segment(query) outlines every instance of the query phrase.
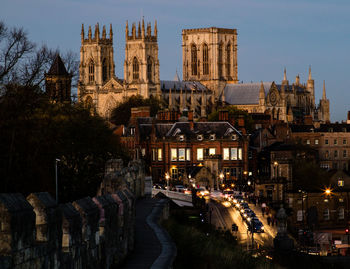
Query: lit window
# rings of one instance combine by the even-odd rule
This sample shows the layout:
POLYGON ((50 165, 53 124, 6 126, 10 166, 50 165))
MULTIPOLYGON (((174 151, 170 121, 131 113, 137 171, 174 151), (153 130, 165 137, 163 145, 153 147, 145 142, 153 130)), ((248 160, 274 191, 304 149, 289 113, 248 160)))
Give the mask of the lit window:
POLYGON ((344 220, 344 208, 339 208, 338 211, 338 219, 340 220, 344 220))
POLYGON ((241 160, 242 160, 242 148, 238 148, 238 159, 241 160))
POLYGON ((319 140, 317 139, 315 139, 315 145, 318 145, 319 144, 319 140))
POLYGON ((203 152, 203 148, 197 148, 197 160, 203 160, 203 154, 204 156, 203 152))
POLYGON ((297 221, 303 221, 303 211, 302 210, 298 210, 297 213, 297 221))
POLYGON ((186 160, 189 161, 191 160, 191 155, 190 157, 191 151, 190 147, 189 149, 188 147, 186 150, 186 160))
POLYGON ((152 161, 155 161, 156 159, 156 150, 154 149, 152 149, 152 161))
POLYGON ((197 140, 202 141, 203 139, 203 135, 197 135, 197 140))
POLYGON ((330 218, 330 216, 329 209, 324 209, 323 214, 323 219, 325 220, 329 220, 330 218))
POLYGON ((344 202, 344 199, 343 198, 339 198, 339 202, 342 203, 344 202))
POLYGON ((162 150, 160 147, 158 150, 158 161, 162 161, 162 150))
POLYGON ((177 161, 177 149, 176 148, 172 148, 171 151, 171 161, 177 161))
POLYGON ((178 151, 179 155, 178 153, 179 156, 178 157, 179 161, 185 161, 185 149, 184 148, 180 148, 178 151))
POLYGON ((308 144, 310 144, 310 140, 308 138, 306 141, 306 144, 310 145, 308 144))
POLYGON ((340 179, 338 181, 338 185, 339 187, 343 187, 344 185, 344 180, 340 179))
POLYGON ((141 152, 143 157, 146 155, 146 149, 144 148, 142 148, 141 152))
POLYGON ((237 148, 231 148, 231 160, 237 160, 237 148))
POLYGON ((209 155, 215 155, 216 153, 216 148, 209 148, 209 155))
POLYGON ((223 160, 229 160, 230 158, 229 152, 229 148, 223 148, 223 160))

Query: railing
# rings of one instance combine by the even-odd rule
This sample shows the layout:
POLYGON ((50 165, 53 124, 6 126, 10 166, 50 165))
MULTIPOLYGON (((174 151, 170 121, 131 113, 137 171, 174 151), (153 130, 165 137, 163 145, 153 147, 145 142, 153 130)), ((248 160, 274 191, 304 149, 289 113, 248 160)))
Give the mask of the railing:
POLYGON ((186 194, 179 192, 165 190, 159 189, 154 189, 153 187, 152 192, 152 197, 153 197, 159 193, 159 192, 164 194, 166 196, 172 199, 189 202, 192 202, 192 195, 190 194, 186 194))

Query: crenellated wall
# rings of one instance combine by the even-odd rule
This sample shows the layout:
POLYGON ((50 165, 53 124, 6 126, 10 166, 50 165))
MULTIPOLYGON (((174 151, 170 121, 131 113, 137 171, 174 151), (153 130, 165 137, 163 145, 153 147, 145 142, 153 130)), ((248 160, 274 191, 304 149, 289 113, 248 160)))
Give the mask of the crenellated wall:
POLYGON ((54 199, 47 193, 32 193, 26 198, 20 194, 0 194, 0 269, 19 268, 108 268, 119 265, 134 246, 135 196, 126 188, 113 193, 92 198, 88 197, 69 203, 57 205, 54 199))

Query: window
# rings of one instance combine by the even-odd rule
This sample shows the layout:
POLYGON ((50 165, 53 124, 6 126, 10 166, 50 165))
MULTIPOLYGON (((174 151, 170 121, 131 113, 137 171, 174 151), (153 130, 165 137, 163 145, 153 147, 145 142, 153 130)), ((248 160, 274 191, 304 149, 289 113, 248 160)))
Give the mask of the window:
POLYGON ((298 210, 297 213, 297 221, 303 221, 303 211, 302 210, 298 210))
POLYGON ((333 132, 333 128, 329 128, 328 130, 329 132, 333 132))
POLYGON ((152 161, 155 161, 156 159, 156 149, 152 149, 152 161))
POLYGON ((306 142, 306 144, 310 145, 310 139, 307 139, 306 142))
POLYGON ((204 156, 203 152, 203 148, 197 148, 197 160, 203 160, 203 154, 204 156))
POLYGON ((171 171, 171 176, 172 180, 177 180, 178 178, 178 169, 176 168, 172 168, 171 171))
POLYGON ((197 135, 197 140, 202 141, 203 139, 203 135, 197 135))
POLYGON ((89 83, 95 82, 94 81, 94 63, 92 59, 89 64, 89 83))
POLYGON ((208 75, 209 73, 209 67, 208 52, 208 48, 207 44, 204 44, 203 47, 203 73, 204 75, 208 75))
POLYGON ((107 65, 105 57, 103 60, 102 67, 102 77, 104 83, 107 79, 107 65))
POLYGON ((209 156, 217 154, 216 153, 216 148, 209 148, 209 156))
POLYGON ((345 139, 343 139, 343 143, 344 145, 347 144, 347 140, 345 139))
POLYGON ((162 149, 160 148, 158 148, 158 161, 162 161, 162 149))
POLYGON ((238 159, 241 160, 242 160, 242 148, 238 148, 238 159))
POLYGON ((343 203, 344 201, 344 199, 343 198, 339 198, 339 203, 343 203))
POLYGON ((215 134, 211 134, 210 136, 210 140, 213 140, 211 141, 215 140, 215 134))
POLYGON ((184 141, 185 139, 184 135, 180 135, 179 137, 179 141, 184 141))
POLYGON ((334 139, 334 145, 337 145, 337 139, 334 139))
POLYGON ((315 145, 318 145, 319 144, 319 140, 317 139, 315 139, 315 145))
POLYGON ((229 160, 230 159, 229 148, 223 148, 223 160, 229 160))
POLYGON ((222 63, 223 65, 222 61, 223 63, 222 54, 222 44, 219 44, 218 60, 218 72, 219 80, 222 76, 222 63))
POLYGON ((328 207, 327 209, 324 209, 323 214, 323 219, 325 220, 329 220, 330 219, 330 215, 328 207))
POLYGON ((343 157, 346 158, 347 156, 347 150, 343 150, 343 157))
POLYGON ((336 149, 334 152, 334 158, 337 158, 338 156, 338 151, 336 149))
POLYGON ((147 62, 147 77, 149 82, 152 82, 152 69, 153 63, 151 57, 148 57, 147 62))
POLYGON ((191 149, 189 148, 187 148, 186 151, 186 160, 189 161, 191 160, 191 155, 190 157, 191 153, 191 149))
POLYGON ((171 161, 177 161, 177 149, 175 148, 171 148, 171 161))
POLYGON ((329 144, 328 139, 325 139, 325 144, 328 145, 329 144))
POLYGON ((237 148, 231 148, 231 160, 237 160, 237 148))
POLYGON ((229 77, 231 72, 230 68, 231 66, 231 44, 228 44, 226 48, 226 73, 227 77, 229 77))
POLYGON ((329 152, 330 151, 326 150, 325 155, 325 159, 328 159, 329 157, 329 152))
POLYGON ((144 157, 146 154, 146 149, 144 148, 142 148, 141 151, 142 156, 144 157))
POLYGON ((197 50, 196 45, 193 44, 191 47, 191 65, 192 75, 197 75, 197 50))
POLYGON ((131 127, 130 130, 130 135, 132 135, 132 137, 135 133, 135 127, 131 127))
POLYGON ((338 219, 340 220, 344 220, 344 207, 343 209, 342 207, 338 209, 338 219))
POLYGON ((179 149, 178 150, 178 157, 179 161, 185 161, 185 156, 186 158, 185 153, 185 148, 181 148, 179 149))
POLYGON ((344 185, 344 180, 340 179, 338 179, 338 185, 339 187, 343 187, 344 185))
POLYGON ((136 57, 134 57, 133 62, 133 79, 135 80, 139 79, 139 65, 138 61, 136 57))
POLYGON ((328 170, 329 168, 329 164, 327 163, 322 163, 320 166, 320 167, 328 170))

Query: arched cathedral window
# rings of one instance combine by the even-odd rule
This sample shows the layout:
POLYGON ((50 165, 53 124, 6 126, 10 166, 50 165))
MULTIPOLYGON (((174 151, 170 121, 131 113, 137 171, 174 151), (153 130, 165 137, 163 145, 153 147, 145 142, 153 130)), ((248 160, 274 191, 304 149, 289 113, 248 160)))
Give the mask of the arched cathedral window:
POLYGON ((94 81, 94 64, 93 60, 90 60, 89 67, 88 66, 89 70, 89 83, 95 82, 94 81))
POLYGON ((218 72, 219 80, 222 76, 222 68, 223 70, 222 65, 223 65, 222 44, 219 44, 218 59, 218 72))
POLYGON ((104 83, 107 79, 108 78, 107 73, 107 67, 106 58, 104 58, 102 64, 102 78, 104 83))
POLYGON ((139 65, 138 61, 136 57, 134 57, 133 62, 133 78, 134 80, 139 79, 139 65))
POLYGON ((147 77, 149 82, 152 82, 153 78, 152 80, 153 76, 152 68, 153 66, 153 62, 151 57, 148 57, 147 62, 147 77))
POLYGON ((195 45, 192 45, 191 48, 191 63, 192 75, 197 75, 197 49, 195 45))
POLYGON ((228 44, 226 48, 226 73, 227 77, 229 77, 231 72, 230 68, 231 66, 231 44, 228 44))
POLYGON ((203 47, 203 73, 204 75, 208 75, 209 73, 209 67, 208 52, 208 48, 207 44, 204 44, 203 47))

